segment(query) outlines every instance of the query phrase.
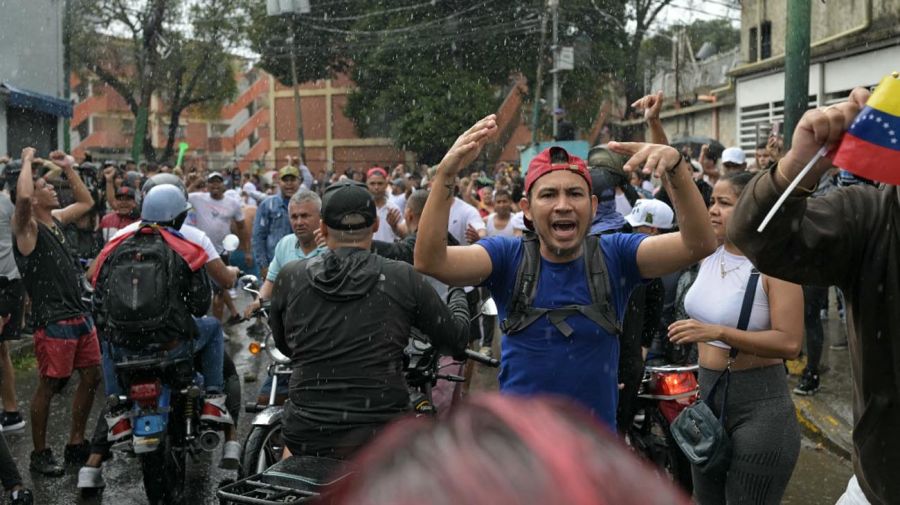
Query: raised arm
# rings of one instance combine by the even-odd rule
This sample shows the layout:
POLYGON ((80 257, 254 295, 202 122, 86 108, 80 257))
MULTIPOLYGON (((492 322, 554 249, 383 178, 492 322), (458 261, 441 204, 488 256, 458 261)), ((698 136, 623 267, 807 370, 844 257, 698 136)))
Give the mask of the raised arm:
POLYGON ((88 189, 74 168, 74 160, 71 156, 59 151, 55 151, 49 156, 52 161, 62 167, 64 173, 73 191, 75 202, 64 208, 52 211, 52 216, 64 224, 74 222, 90 211, 94 204, 94 201, 88 189))
POLYGON ((685 268, 712 254, 717 246, 716 240, 702 196, 693 181, 691 167, 676 149, 665 145, 611 142, 608 147, 616 152, 631 156, 624 166, 626 171, 638 170, 643 163, 645 171, 655 171, 662 181, 675 209, 680 232, 649 237, 641 242, 637 252, 637 262, 641 276, 645 278, 656 278, 685 268))
POLYGON ((739 200, 728 228, 729 238, 763 273, 801 284, 827 285, 843 283, 862 261, 861 250, 873 230, 884 231, 888 217, 878 211, 881 198, 894 198, 873 187, 851 187, 812 199, 807 198, 822 175, 831 168, 831 161, 824 158, 815 165, 762 233, 756 231, 763 218, 786 188, 821 146, 835 147, 870 95, 864 88, 853 89, 848 101, 821 110, 815 109, 806 111, 795 130, 790 151, 771 169, 762 173, 750 182, 739 200))
POLYGON ((660 112, 664 97, 661 90, 654 94, 646 95, 632 104, 632 107, 638 110, 643 110, 645 120, 649 130, 649 137, 650 143, 668 145, 668 140, 660 119, 660 112))
POLYGON ((37 224, 34 218, 32 207, 33 203, 34 183, 32 169, 32 162, 34 158, 35 148, 27 147, 22 150, 22 168, 17 182, 15 210, 13 224, 16 243, 18 250, 27 257, 34 249, 37 239, 37 224))
POLYGON ((424 208, 419 226, 414 256, 416 269, 449 285, 456 286, 477 285, 489 276, 492 270, 491 258, 483 247, 475 245, 469 246, 447 247, 447 234, 450 208, 454 197, 455 179, 459 171, 471 163, 478 155, 483 147, 497 132, 496 115, 489 115, 478 122, 459 137, 439 164, 432 187, 424 208))

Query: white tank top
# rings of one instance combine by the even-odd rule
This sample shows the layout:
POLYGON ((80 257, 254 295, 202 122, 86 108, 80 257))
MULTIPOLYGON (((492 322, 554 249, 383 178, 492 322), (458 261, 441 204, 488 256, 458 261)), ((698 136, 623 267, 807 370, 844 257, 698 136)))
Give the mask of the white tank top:
MULTIPOLYGON (((743 303, 744 295, 753 266, 749 259, 725 251, 724 246, 720 246, 713 254, 702 261, 697 278, 685 297, 685 310, 691 318, 703 323, 719 325, 736 328, 743 303), (726 274, 722 276, 723 267, 726 274)), ((761 279, 757 284, 755 296, 748 325, 747 331, 763 331, 771 329, 768 298, 761 279)), ((730 349, 729 344, 716 340, 707 343, 720 348, 730 349)))
POLYGON ((496 228, 495 222, 496 214, 492 213, 486 218, 487 235, 488 237, 497 236, 514 237, 514 228, 512 222, 512 216, 510 216, 505 228, 501 229, 496 228))

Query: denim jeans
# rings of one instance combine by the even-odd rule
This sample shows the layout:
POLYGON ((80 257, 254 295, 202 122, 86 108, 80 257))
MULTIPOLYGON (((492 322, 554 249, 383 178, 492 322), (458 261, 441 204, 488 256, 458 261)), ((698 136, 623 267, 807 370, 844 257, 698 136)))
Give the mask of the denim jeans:
MULTIPOLYGON (((200 354, 200 368, 205 380, 205 389, 207 393, 221 393, 223 389, 224 334, 220 322, 213 317, 205 316, 200 318, 194 318, 198 329, 197 338, 192 341, 182 341, 174 348, 165 352, 166 357, 174 359, 200 354)), ((121 395, 122 391, 115 373, 115 363, 128 358, 133 358, 147 355, 148 352, 116 346, 104 340, 101 345, 102 355, 102 366, 106 391, 106 395, 121 395)))

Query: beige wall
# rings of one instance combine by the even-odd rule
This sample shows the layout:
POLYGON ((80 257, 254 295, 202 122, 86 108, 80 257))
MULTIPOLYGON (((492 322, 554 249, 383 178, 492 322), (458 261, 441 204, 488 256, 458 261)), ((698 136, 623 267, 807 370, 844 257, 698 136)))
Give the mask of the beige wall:
MULTIPOLYGON (((873 24, 890 23, 900 17, 900 0, 830 0, 826 2, 815 0, 812 1, 811 24, 811 39, 812 43, 854 28, 862 24, 864 19, 864 9, 869 1, 872 5, 872 16, 873 24)), ((784 54, 785 43, 787 0, 741 0, 741 54, 743 62, 748 62, 749 50, 749 29, 759 25, 760 21, 770 21, 772 25, 772 57, 784 54)))
POLYGON ((726 147, 737 145, 736 136, 736 119, 734 105, 727 105, 718 108, 718 135, 715 131, 713 117, 713 109, 702 110, 697 112, 662 118, 663 126, 670 140, 682 136, 701 136, 715 138, 726 147))

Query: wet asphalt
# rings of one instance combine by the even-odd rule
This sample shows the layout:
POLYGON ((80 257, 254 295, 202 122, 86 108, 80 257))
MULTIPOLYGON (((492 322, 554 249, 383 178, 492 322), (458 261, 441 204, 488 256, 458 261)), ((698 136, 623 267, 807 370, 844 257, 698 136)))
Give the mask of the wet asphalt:
MULTIPOLYGON (((105 463, 103 473, 107 488, 99 496, 81 497, 76 488, 78 467, 68 467, 64 476, 59 478, 48 478, 29 472, 28 465, 32 444, 29 423, 23 432, 4 434, 27 486, 34 490, 36 505, 69 505, 74 503, 127 505, 146 503, 138 459, 117 452, 114 459, 105 463)), ((804 439, 799 460, 783 503, 794 505, 834 503, 843 491, 852 473, 850 463, 813 442, 804 439)), ((246 347, 252 340, 245 334, 248 322, 226 329, 226 350, 233 358, 242 381, 243 403, 254 397, 266 374, 266 359, 263 354, 252 356, 246 347)), ((205 454, 188 465, 187 504, 218 504, 215 493, 220 483, 236 477, 236 472, 219 469, 218 465, 221 455, 221 446, 212 453, 205 454)), ((48 442, 61 460, 63 448, 67 440, 71 409, 70 400, 76 378, 63 394, 54 399, 49 425, 48 442)), ((30 400, 37 383, 37 373, 32 360, 25 359, 17 363, 17 387, 20 411, 27 416, 30 400)), ((496 370, 477 366, 470 385, 472 392, 497 390, 496 370)), ((239 438, 243 441, 249 431, 252 415, 241 412, 238 425, 239 438)), ((104 398, 98 393, 88 426, 92 428, 104 398)))

